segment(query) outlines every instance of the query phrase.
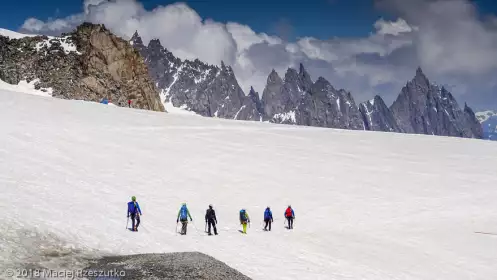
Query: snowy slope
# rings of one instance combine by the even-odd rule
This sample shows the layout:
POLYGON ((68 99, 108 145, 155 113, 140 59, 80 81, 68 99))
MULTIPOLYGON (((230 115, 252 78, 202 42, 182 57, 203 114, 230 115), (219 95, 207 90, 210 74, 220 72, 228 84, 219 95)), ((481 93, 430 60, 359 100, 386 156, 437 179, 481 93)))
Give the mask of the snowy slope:
POLYGON ((13 85, 0 80, 0 91, 3 90, 13 92, 17 92, 30 94, 43 96, 47 97, 51 97, 52 92, 53 90, 52 88, 42 89, 35 89, 35 85, 40 81, 37 79, 28 82, 24 80, 21 80, 18 85, 13 85))
POLYGON ((0 36, 3 36, 8 37, 11 39, 20 39, 26 37, 34 37, 38 35, 24 34, 20 33, 5 29, 1 28, 0 29, 0 36))
POLYGON ((22 262, 29 255, 29 262, 57 264, 57 257, 68 258, 71 254, 121 254, 184 251, 199 251, 209 254, 255 279, 496 279, 497 236, 475 232, 497 233, 497 178, 495 174, 497 147, 495 142, 454 138, 313 128, 205 118, 159 113, 0 91, 0 209, 2 226, 0 230, 0 270, 22 262), (127 201, 131 195, 136 195, 143 211, 141 231, 136 233, 125 230, 127 201), (176 236, 174 227, 178 208, 183 201, 188 203, 200 235, 190 223, 188 236, 176 236), (205 209, 209 203, 214 204, 218 215, 220 235, 212 238, 203 235, 205 209), (248 210, 253 222, 246 236, 238 232, 238 210, 243 207, 248 210), (290 202, 297 216, 294 232, 283 228, 283 211, 290 202), (272 206, 275 221, 272 232, 262 232, 260 225, 266 205, 272 206), (62 251, 68 254, 46 253, 62 251))

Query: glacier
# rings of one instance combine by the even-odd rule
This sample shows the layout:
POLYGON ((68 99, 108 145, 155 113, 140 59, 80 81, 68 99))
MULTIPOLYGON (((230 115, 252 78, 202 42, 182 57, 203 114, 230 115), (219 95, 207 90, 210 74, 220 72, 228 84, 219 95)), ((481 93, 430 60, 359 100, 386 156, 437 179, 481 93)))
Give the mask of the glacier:
POLYGON ((82 266, 84 257, 90 256, 199 251, 214 257, 254 279, 496 279, 497 235, 477 233, 497 233, 497 177, 495 173, 497 146, 495 142, 470 139, 294 126, 199 117, 182 114, 170 114, 20 93, 4 88, 0 93, 0 209, 2 214, 0 232, 0 270, 33 262, 43 267, 82 266), (143 212, 141 230, 136 233, 126 230, 126 204, 133 194, 137 197, 143 212), (189 224, 189 234, 181 237, 175 233, 177 211, 182 202, 188 203, 194 222, 189 224), (203 233, 205 208, 212 203, 218 215, 219 236, 207 236, 203 233), (239 234, 238 210, 246 208, 252 222, 247 235, 239 234), (296 218, 293 232, 284 228, 283 211, 289 203, 295 210, 296 218), (262 231, 263 210, 271 206, 275 220, 271 232, 262 231))

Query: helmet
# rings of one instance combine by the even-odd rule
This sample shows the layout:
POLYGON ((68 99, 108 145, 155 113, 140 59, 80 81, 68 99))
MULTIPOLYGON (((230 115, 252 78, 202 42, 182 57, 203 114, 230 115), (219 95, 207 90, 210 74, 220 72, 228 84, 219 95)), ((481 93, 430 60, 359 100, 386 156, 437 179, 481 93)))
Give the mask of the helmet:
POLYGON ((181 204, 184 206, 186 206, 186 203, 184 202, 181 204))
POLYGON ((213 208, 212 204, 209 204, 209 208, 213 208))
POLYGON ((291 208, 291 205, 288 205, 289 208, 291 208))
POLYGON ((132 201, 136 201, 136 197, 134 196, 132 196, 131 199, 132 201))

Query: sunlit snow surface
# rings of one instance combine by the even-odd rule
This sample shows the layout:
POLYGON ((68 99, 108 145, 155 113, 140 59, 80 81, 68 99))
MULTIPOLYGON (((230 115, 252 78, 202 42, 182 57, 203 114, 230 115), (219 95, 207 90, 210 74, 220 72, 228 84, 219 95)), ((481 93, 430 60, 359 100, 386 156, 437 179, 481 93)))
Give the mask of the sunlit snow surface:
MULTIPOLYGON (((326 129, 204 118, 106 106, 95 103, 62 100, 12 92, 0 91, 0 222, 0 270, 23 262, 23 257, 42 255, 40 246, 62 248, 76 254, 98 250, 98 254, 120 254, 201 251, 216 258, 255 279, 497 279, 497 236, 475 232, 497 233, 497 146, 495 142, 441 137, 326 129), (136 195, 143 211, 142 225, 138 234, 126 230, 126 203, 132 195, 136 195), (175 235, 177 210, 182 202, 187 202, 194 219, 187 236, 175 235), (203 234, 205 209, 211 202, 217 211, 220 235, 210 237, 203 234), (271 233, 260 230, 263 212, 267 205, 272 207, 275 220, 271 233), (247 236, 239 233, 238 210, 246 208, 252 220, 247 236), (284 229, 283 212, 288 203, 294 206, 296 218, 294 231, 284 229), (32 232, 30 239, 22 237, 24 232, 32 232)), ((42 262, 34 256, 31 262, 42 262)))
POLYGON ((0 36, 10 37, 8 38, 11 39, 21 39, 25 37, 34 37, 38 35, 28 34, 24 34, 1 28, 0 29, 0 36))
POLYGON ((39 79, 35 79, 29 82, 25 80, 21 80, 18 85, 13 85, 0 80, 0 91, 4 91, 17 92, 43 96, 47 97, 51 97, 53 92, 53 88, 35 89, 35 85, 39 82, 39 79))

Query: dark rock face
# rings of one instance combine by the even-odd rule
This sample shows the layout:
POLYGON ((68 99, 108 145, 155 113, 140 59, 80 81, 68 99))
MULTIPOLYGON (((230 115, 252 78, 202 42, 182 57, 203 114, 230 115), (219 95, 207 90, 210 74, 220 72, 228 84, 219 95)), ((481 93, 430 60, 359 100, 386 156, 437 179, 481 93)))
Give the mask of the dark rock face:
POLYGON ((32 81, 38 79, 37 88, 52 88, 54 97, 69 99, 75 99, 99 102, 103 97, 110 100, 117 106, 127 106, 127 100, 132 98, 134 107, 157 111, 164 111, 164 107, 160 101, 158 93, 139 54, 123 40, 110 33, 103 25, 84 23, 73 32, 59 37, 50 37, 42 36, 11 39, 0 35, 0 79, 8 83, 17 84, 22 80, 32 81))
POLYGON ((397 132, 402 132, 397 123, 392 113, 386 105, 381 97, 377 95, 371 100, 360 104, 360 111, 362 115, 366 130, 376 131, 397 132))
POLYGON ((312 81, 309 75, 301 64, 299 72, 289 67, 283 81, 274 70, 269 75, 262 99, 264 119, 277 123, 350 129, 365 129, 359 111, 351 94, 342 90, 336 90, 328 81, 321 77, 314 83, 312 81))
POLYGON ((324 78, 320 77, 310 88, 309 92, 305 94, 300 106, 299 107, 299 123, 304 125, 345 129, 364 130, 364 125, 359 111, 350 93, 343 90, 337 90, 324 78))
POLYGON ((140 52, 144 59, 152 78, 161 92, 161 98, 163 102, 172 103, 173 106, 182 108, 194 112, 203 116, 235 119, 239 113, 247 98, 238 84, 235 76, 231 67, 227 66, 222 63, 221 67, 214 66, 206 64, 198 60, 191 61, 187 60, 183 61, 175 56, 161 45, 160 41, 156 39, 149 42, 148 46, 144 46, 142 40, 136 32, 129 43, 140 52))
POLYGON ((262 106, 265 120, 271 120, 275 116, 277 116, 285 111, 284 100, 284 93, 282 92, 283 84, 283 80, 279 76, 275 70, 273 69, 271 73, 269 74, 266 85, 263 92, 262 99, 262 106))
MULTIPOLYGON (((120 279, 140 280, 141 279, 189 279, 222 280, 226 279, 241 280, 250 280, 250 278, 231 268, 224 263, 202 253, 171 253, 167 254, 151 254, 108 257, 94 261, 86 270, 95 271, 116 272, 120 279)), ((96 277, 88 279, 101 279, 96 277)))
POLYGON ((249 94, 244 100, 239 112, 234 119, 241 120, 261 121, 263 116, 263 110, 261 101, 257 92, 251 87, 249 94))
POLYGON ((482 125, 481 124, 473 111, 465 102, 464 115, 466 123, 463 126, 465 130, 469 129, 473 136, 473 138, 483 138, 484 134, 482 125))
POLYGON ((420 68, 417 69, 416 76, 402 90, 399 96, 390 108, 401 130, 407 133, 424 134, 473 138, 482 138, 481 126, 477 122, 475 115, 469 107, 462 111, 454 97, 444 87, 440 88, 431 84, 420 68))

